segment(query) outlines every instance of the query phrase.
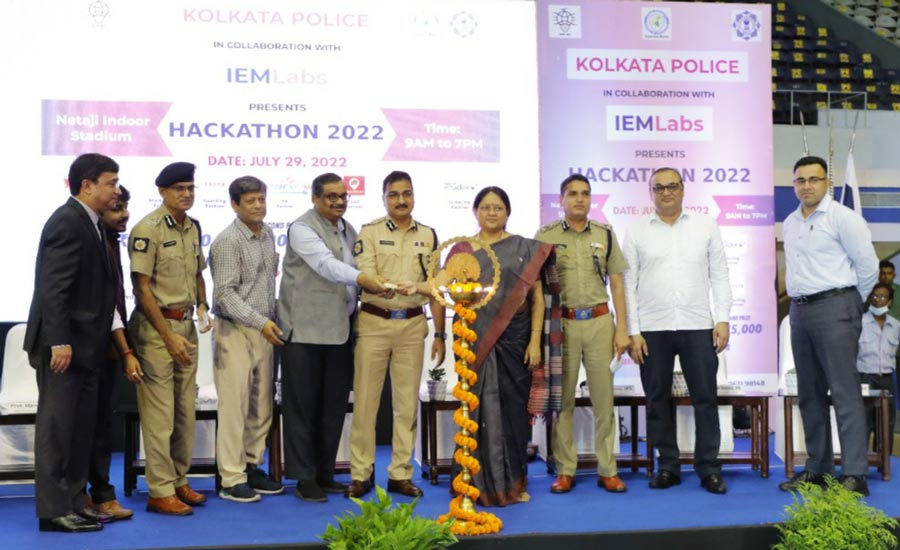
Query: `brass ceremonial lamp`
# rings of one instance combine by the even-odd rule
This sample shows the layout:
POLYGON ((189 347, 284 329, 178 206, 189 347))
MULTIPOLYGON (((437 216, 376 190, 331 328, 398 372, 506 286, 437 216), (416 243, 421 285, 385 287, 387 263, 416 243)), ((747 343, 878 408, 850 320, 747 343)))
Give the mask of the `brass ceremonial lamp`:
POLYGON ((469 326, 476 318, 475 310, 485 305, 493 296, 499 283, 500 271, 499 261, 488 245, 475 238, 457 237, 444 243, 431 256, 428 281, 435 298, 446 307, 451 307, 458 316, 452 327, 454 336, 453 350, 458 359, 455 364, 455 370, 460 378, 453 391, 454 397, 460 401, 460 406, 454 414, 454 420, 460 429, 453 439, 458 445, 453 457, 461 467, 461 472, 451 481, 457 496, 450 502, 450 512, 437 518, 438 523, 443 523, 452 518, 456 520, 451 526, 451 532, 458 535, 479 535, 499 532, 503 524, 495 515, 485 512, 476 512, 474 502, 481 492, 471 484, 472 476, 480 472, 480 462, 471 454, 477 447, 477 441, 472 437, 479 425, 468 417, 479 405, 478 397, 469 390, 477 382, 477 373, 468 368, 477 358, 471 347, 478 335, 469 326), (452 250, 440 277, 451 282, 441 287, 435 280, 440 253, 448 247, 463 242, 483 248, 491 261, 494 273, 491 286, 485 288, 478 281, 481 274, 479 262, 471 253, 452 250), (445 299, 444 293, 450 296, 452 304, 445 299))

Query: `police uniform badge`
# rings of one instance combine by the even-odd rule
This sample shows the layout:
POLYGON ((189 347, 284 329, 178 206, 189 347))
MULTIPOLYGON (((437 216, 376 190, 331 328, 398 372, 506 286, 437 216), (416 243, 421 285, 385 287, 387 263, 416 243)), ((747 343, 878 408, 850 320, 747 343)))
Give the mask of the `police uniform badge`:
POLYGON ((132 250, 136 252, 141 252, 146 253, 148 249, 149 245, 149 238, 135 238, 132 243, 132 250))
POLYGON ((363 243, 361 240, 357 240, 354 245, 353 252, 353 256, 357 256, 363 252, 363 243))
POLYGON ((167 227, 172 228, 176 227, 177 223, 171 215, 168 214, 164 216, 164 220, 167 226, 167 227))

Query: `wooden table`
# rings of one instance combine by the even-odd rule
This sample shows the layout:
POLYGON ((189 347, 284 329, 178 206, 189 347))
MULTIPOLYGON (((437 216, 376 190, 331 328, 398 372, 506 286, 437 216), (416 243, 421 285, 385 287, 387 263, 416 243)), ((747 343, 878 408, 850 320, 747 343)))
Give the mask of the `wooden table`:
MULTIPOLYGON (((719 462, 723 464, 749 464, 753 470, 759 470, 762 478, 768 478, 770 463, 769 459, 768 428, 768 401, 770 394, 745 394, 741 395, 717 395, 717 406, 746 406, 750 408, 751 416, 751 450, 747 452, 734 452, 718 456, 719 462)), ((691 397, 673 397, 673 406, 692 406, 691 397)), ((683 464, 692 464, 694 458, 692 452, 681 451, 679 461, 683 464)))
MULTIPOLYGON (((146 460, 137 458, 140 445, 140 417, 136 406, 132 405, 119 408, 116 412, 123 415, 124 433, 124 494, 130 497, 137 486, 137 476, 146 474, 146 460)), ((216 476, 216 492, 221 488, 221 480, 218 474, 215 458, 193 458, 188 474, 212 474, 216 476)), ((218 421, 217 410, 195 410, 195 420, 209 420, 218 421)))
MULTIPOLYGON (((646 396, 623 396, 614 396, 614 406, 618 407, 623 406, 629 407, 632 430, 631 447, 631 453, 616 453, 616 467, 629 468, 636 473, 640 467, 646 468, 648 477, 652 477, 654 468, 653 455, 653 446, 649 439, 646 440, 646 448, 644 454, 639 453, 639 444, 637 432, 639 407, 646 406, 646 396)), ((556 468, 552 448, 552 422, 546 422, 546 433, 547 449, 546 458, 547 470, 549 474, 555 474, 556 468)), ((596 455, 592 453, 579 453, 576 469, 596 469, 597 465, 596 455)), ((575 401, 575 407, 592 407, 591 397, 577 397, 575 401)), ((618 430, 618 425, 613 428, 618 430)))
MULTIPOLYGON (((268 437, 269 453, 269 476, 277 482, 281 482, 284 474, 284 467, 281 426, 281 412, 282 406, 280 403, 276 403, 273 408, 273 414, 272 421, 268 437)), ((350 473, 350 463, 345 461, 335 463, 335 473, 350 473)), ((353 413, 353 402, 348 402, 346 412, 353 413)), ((374 480, 374 468, 371 480, 374 480)))
MULTIPOLYGON (((893 398, 889 391, 882 390, 878 393, 863 396, 864 406, 875 406, 880 411, 876 416, 876 451, 867 451, 867 461, 869 466, 876 466, 884 481, 890 480, 890 447, 888 438, 892 436, 890 432, 889 413, 893 398)), ((793 406, 799 403, 798 396, 794 395, 784 395, 785 449, 785 475, 789 478, 793 478, 796 464, 803 461, 807 457, 806 453, 795 452, 793 444, 793 406)), ((835 456, 835 463, 840 465, 841 461, 839 456, 835 456)))
MULTIPOLYGON (((744 395, 717 395, 717 406, 748 406, 751 411, 751 450, 747 452, 734 452, 719 456, 718 460, 724 464, 750 464, 753 470, 759 470, 762 478, 767 478, 769 473, 768 418, 768 394, 748 394, 744 395)), ((645 454, 639 454, 636 434, 632 434, 631 454, 617 454, 616 458, 618 467, 630 467, 634 472, 640 467, 646 467, 648 476, 653 476, 653 445, 651 440, 647 437, 645 454)), ((628 406, 631 411, 632 432, 636 432, 638 407, 646 405, 646 396, 614 396, 614 406, 628 406)), ((594 454, 579 454, 577 468, 596 468, 596 458, 594 454)), ((556 470, 552 465, 551 426, 547 425, 548 455, 548 472, 552 473, 556 470)), ((682 406, 692 406, 691 397, 673 397, 673 409, 682 406)), ((692 464, 694 460, 693 452, 680 452, 680 464, 692 464)), ((576 407, 583 406, 590 407, 592 404, 589 397, 576 398, 576 407)))
MULTIPOLYGON (((438 458, 437 449, 437 411, 454 411, 460 406, 458 400, 436 401, 420 401, 422 424, 420 431, 420 441, 422 452, 422 459, 421 463, 422 477, 428 479, 432 485, 437 484, 439 474, 450 474, 453 462, 452 458, 438 458)), ((639 453, 639 441, 635 435, 631 442, 631 453, 617 453, 616 458, 618 466, 631 468, 635 473, 641 467, 646 468, 649 476, 653 474, 653 445, 647 441, 645 453, 639 453)), ((614 406, 629 406, 631 414, 632 427, 638 425, 638 409, 645 404, 646 400, 644 396, 615 396, 614 406)), ((552 424, 547 422, 547 452, 546 462, 549 474, 555 472, 555 465, 552 459, 552 424)), ((592 454, 580 454, 578 468, 596 467, 596 457, 592 454)), ((591 406, 590 398, 576 398, 576 406, 591 406)))
POLYGON ((435 401, 420 401, 421 416, 423 420, 420 430, 420 441, 422 452, 421 470, 423 478, 429 479, 430 484, 437 485, 439 474, 450 474, 453 462, 453 458, 445 459, 439 459, 437 455, 437 411, 455 411, 461 403, 457 400, 435 401))

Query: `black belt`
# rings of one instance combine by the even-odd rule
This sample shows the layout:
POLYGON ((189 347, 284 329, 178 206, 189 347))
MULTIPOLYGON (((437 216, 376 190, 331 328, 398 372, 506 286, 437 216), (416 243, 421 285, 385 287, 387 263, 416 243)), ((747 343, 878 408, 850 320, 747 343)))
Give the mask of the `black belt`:
POLYGON ((369 303, 363 303, 360 308, 360 310, 385 319, 410 319, 423 314, 423 307, 419 307, 397 310, 390 310, 379 307, 369 303))
POLYGON ((820 292, 805 296, 793 297, 791 299, 794 304, 801 305, 821 300, 827 298, 836 296, 850 292, 857 292, 857 288, 852 286, 837 289, 833 289, 820 292))

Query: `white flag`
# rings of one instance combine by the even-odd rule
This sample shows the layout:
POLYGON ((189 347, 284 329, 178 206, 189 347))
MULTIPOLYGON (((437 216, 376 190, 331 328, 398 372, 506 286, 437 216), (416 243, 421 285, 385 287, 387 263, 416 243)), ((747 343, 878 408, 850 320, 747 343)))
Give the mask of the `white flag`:
POLYGON ((856 175, 854 159, 852 151, 848 155, 848 159, 845 172, 843 188, 842 187, 841 203, 862 216, 862 206, 859 191, 859 187, 856 175))

